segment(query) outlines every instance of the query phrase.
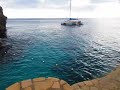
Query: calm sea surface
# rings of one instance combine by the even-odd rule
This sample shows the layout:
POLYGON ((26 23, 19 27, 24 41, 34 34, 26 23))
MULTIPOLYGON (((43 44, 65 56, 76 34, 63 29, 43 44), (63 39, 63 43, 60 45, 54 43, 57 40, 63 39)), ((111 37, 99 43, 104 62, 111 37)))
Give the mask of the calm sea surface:
POLYGON ((27 79, 38 77, 56 77, 65 80, 71 84, 81 81, 87 80, 95 78, 100 77, 114 69, 120 62, 120 19, 115 18, 117 19, 81 19, 84 25, 80 27, 76 26, 61 26, 60 23, 65 20, 55 19, 9 19, 7 24, 8 34, 8 41, 6 41, 12 45, 12 47, 3 58, 0 57, 0 90, 3 90, 10 85, 14 83, 22 80, 27 79))

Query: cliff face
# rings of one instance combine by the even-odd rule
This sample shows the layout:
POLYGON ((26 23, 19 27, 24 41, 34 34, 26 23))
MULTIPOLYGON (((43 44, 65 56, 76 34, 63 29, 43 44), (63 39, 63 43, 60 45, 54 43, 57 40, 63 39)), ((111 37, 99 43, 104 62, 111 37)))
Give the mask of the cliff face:
POLYGON ((6 22, 7 18, 8 17, 4 16, 2 7, 0 5, 0 59, 2 54, 3 56, 4 53, 7 49, 6 43, 5 45, 3 41, 2 38, 6 38, 7 37, 6 30, 7 32, 6 27, 6 22))
POLYGON ((0 38, 6 38, 7 37, 6 32, 7 31, 6 28, 6 22, 7 18, 8 17, 4 16, 2 7, 0 5, 0 38))

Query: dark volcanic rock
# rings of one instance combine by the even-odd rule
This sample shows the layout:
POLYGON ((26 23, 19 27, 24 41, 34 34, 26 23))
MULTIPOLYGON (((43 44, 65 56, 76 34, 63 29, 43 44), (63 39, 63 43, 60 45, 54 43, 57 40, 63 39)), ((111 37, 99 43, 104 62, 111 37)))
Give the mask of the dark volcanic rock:
POLYGON ((0 61, 2 56, 3 57, 7 52, 10 48, 12 48, 11 44, 7 41, 9 40, 5 38, 4 39, 0 39, 0 61))
POLYGON ((8 42, 4 42, 4 38, 8 38, 7 37, 6 31, 7 33, 6 26, 6 22, 7 18, 8 17, 4 16, 2 7, 0 5, 0 58, 2 54, 3 57, 4 53, 6 53, 8 49, 8 45, 6 43, 8 42))
POLYGON ((0 5, 0 38, 6 38, 7 37, 6 32, 7 31, 6 28, 6 22, 7 18, 8 17, 4 16, 2 7, 0 5))

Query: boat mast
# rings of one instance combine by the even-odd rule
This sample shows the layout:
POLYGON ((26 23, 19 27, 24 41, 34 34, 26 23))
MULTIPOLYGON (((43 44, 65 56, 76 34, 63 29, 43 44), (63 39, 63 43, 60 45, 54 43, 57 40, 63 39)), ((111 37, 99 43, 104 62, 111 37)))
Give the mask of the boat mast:
POLYGON ((70 20, 71 18, 71 0, 70 1, 70 20))

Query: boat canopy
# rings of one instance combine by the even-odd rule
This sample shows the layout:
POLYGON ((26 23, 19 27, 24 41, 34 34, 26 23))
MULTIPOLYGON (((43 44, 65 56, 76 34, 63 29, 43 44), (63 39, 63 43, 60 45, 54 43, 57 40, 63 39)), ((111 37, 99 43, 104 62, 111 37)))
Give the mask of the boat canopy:
POLYGON ((69 18, 69 20, 79 20, 76 18, 69 18))

